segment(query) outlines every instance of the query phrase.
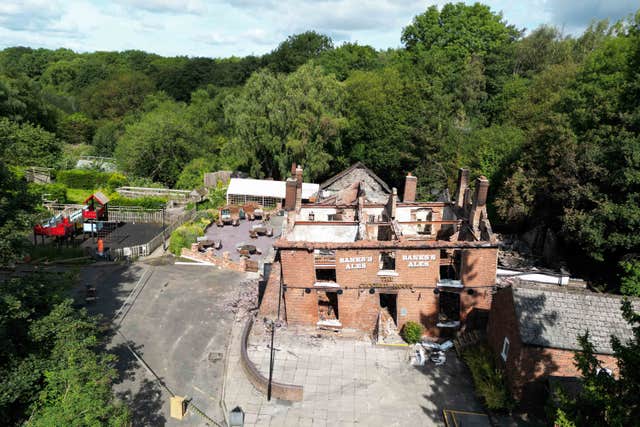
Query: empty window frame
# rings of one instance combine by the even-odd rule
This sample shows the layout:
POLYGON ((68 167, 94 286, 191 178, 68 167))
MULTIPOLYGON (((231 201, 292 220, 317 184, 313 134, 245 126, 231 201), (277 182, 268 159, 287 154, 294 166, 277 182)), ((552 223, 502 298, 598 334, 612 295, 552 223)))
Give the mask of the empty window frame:
POLYGON ((428 222, 432 221, 432 209, 419 209, 411 212, 412 219, 417 222, 416 229, 417 233, 423 235, 432 235, 432 224, 418 224, 421 222, 428 222))
POLYGON ((380 253, 379 266, 379 270, 395 271, 396 267, 396 256, 395 252, 391 251, 385 251, 380 253))
POLYGON ((316 277, 316 282, 336 282, 336 269, 334 268, 317 268, 315 269, 316 277))
POLYGON ((506 362, 508 357, 508 354, 510 346, 510 342, 508 338, 506 337, 504 337, 503 345, 501 354, 501 358, 502 358, 504 362, 506 362))

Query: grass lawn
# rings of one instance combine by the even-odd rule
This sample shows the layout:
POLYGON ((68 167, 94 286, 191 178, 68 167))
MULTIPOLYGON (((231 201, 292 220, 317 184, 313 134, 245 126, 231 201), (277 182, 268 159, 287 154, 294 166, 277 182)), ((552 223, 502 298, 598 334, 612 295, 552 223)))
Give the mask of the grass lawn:
POLYGON ((67 188, 66 196, 69 203, 74 204, 81 204, 95 191, 91 190, 83 189, 67 188))

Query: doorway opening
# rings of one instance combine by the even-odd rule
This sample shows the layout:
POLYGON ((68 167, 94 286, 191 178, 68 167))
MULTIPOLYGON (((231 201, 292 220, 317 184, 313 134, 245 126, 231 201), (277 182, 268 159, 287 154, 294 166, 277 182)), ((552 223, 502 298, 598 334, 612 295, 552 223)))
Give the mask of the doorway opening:
POLYGON ((393 321, 397 326, 397 294, 390 294, 380 293, 380 308, 387 311, 388 315, 393 319, 393 321))
POLYGON ((339 321, 338 298, 337 292, 320 291, 317 293, 318 297, 318 318, 319 322, 333 321, 335 322, 339 321))

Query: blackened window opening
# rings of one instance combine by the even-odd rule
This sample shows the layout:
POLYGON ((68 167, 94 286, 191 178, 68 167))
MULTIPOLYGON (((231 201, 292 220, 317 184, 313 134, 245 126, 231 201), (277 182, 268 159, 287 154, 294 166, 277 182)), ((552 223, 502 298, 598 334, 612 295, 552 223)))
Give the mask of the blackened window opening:
POLYGON ((336 269, 334 268, 318 268, 315 270, 316 274, 316 281, 319 282, 336 282, 336 269))
POLYGON ((459 293, 451 292, 439 292, 439 321, 443 322, 454 321, 460 321, 460 297, 459 293))

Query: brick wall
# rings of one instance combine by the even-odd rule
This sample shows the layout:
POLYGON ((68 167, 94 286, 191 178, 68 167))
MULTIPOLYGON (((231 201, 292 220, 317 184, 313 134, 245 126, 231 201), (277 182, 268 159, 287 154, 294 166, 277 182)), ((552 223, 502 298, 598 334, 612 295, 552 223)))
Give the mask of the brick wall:
MULTIPOLYGON (((429 335, 437 336, 439 332, 436 326, 440 302, 432 289, 405 289, 409 285, 435 287, 439 278, 440 249, 396 249, 395 275, 379 275, 379 249, 336 249, 336 281, 343 290, 343 294, 338 296, 339 319, 344 327, 370 331, 374 329, 380 307, 380 293, 397 293, 397 320, 400 329, 408 320, 423 323, 429 335), (376 293, 370 295, 367 289, 353 289, 362 285, 376 286, 376 293)), ((289 289, 285 295, 287 319, 291 324, 315 325, 318 320, 318 295, 313 286, 315 281, 314 252, 304 249, 282 249, 281 255, 284 283, 290 287, 303 287, 312 289, 308 295, 303 289, 289 289)), ((464 284, 469 287, 487 286, 495 284, 497 249, 464 249, 462 256, 464 284)), ((474 318, 475 314, 488 312, 491 304, 491 293, 488 288, 477 288, 472 296, 463 290, 461 294, 461 321, 474 318)))
MULTIPOLYGON (((512 288, 508 287, 500 290, 494 297, 490 313, 487 335, 489 345, 495 355, 499 366, 505 369, 510 388, 515 398, 528 400, 537 398, 534 394, 539 393, 540 387, 533 386, 537 381, 548 376, 576 377, 581 376, 574 363, 574 351, 562 349, 538 347, 522 344, 520 338, 513 300, 512 288), (510 347, 506 364, 500 356, 505 336, 510 340, 510 347)), ((618 370, 615 358, 609 355, 597 355, 604 366, 610 369, 617 375, 618 370)))
POLYGON ((496 282, 497 258, 497 248, 474 248, 472 249, 466 249, 462 250, 462 256, 461 279, 463 284, 468 287, 494 285, 496 282))
POLYGON ((512 289, 509 287, 500 290, 494 295, 490 312, 487 330, 487 337, 488 343, 494 354, 499 366, 505 369, 508 381, 511 389, 514 396, 519 396, 521 384, 518 373, 522 371, 521 361, 522 349, 517 319, 514 306, 512 289), (505 336, 509 339, 510 344, 506 364, 500 356, 502 350, 505 336))
MULTIPOLYGON (((273 319, 277 318, 278 310, 278 301, 280 290, 280 276, 281 268, 279 262, 274 262, 271 267, 271 271, 267 281, 265 289, 259 309, 260 318, 267 317, 273 319)), ((284 313, 284 305, 281 305, 281 313, 284 313)))

